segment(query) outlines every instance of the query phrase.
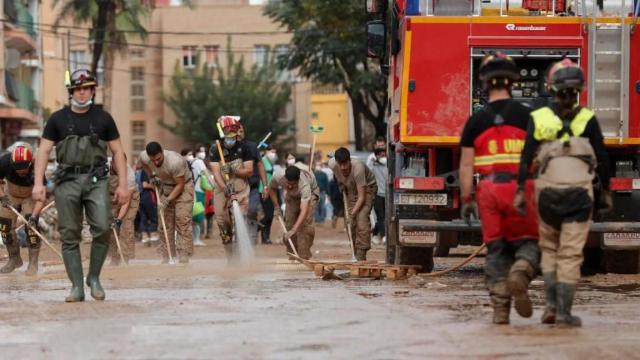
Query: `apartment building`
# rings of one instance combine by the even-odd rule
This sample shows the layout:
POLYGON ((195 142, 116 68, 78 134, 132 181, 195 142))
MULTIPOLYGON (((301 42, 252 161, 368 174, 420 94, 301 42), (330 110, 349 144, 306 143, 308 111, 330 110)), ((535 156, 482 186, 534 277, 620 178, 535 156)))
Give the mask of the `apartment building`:
POLYGON ((40 11, 40 0, 5 0, 0 3, 3 21, 0 30, 0 63, 4 64, 4 68, 0 73, 0 148, 5 149, 14 142, 18 140, 25 140, 34 143, 42 126, 42 113, 40 104, 42 84, 41 40, 36 25, 39 19, 40 11))
MULTIPOLYGON (((226 67, 227 42, 231 41, 231 50, 236 58, 244 57, 246 66, 265 63, 271 51, 287 51, 291 35, 285 32, 262 14, 264 1, 256 0, 208 0, 192 1, 194 7, 183 6, 180 0, 155 1, 157 7, 148 19, 147 28, 150 33, 145 41, 130 36, 127 54, 117 54, 111 73, 112 84, 107 90, 108 96, 104 97, 104 87, 98 91, 97 102, 104 102, 116 120, 126 152, 134 155, 142 150, 146 142, 153 140, 159 141, 168 148, 178 150, 187 144, 180 138, 159 123, 175 124, 177 118, 161 98, 169 91, 171 77, 177 64, 184 69, 191 69, 201 65, 226 67)), ((44 102, 47 108, 54 110, 68 102, 63 75, 67 67, 87 66, 91 61, 91 53, 87 36, 87 30, 61 27, 56 34, 47 34, 44 41, 45 83, 46 94, 44 102)), ((283 120, 295 120, 298 131, 295 136, 297 143, 310 144, 311 136, 307 129, 310 120, 311 86, 309 82, 291 75, 282 79, 292 84, 291 102, 283 115, 283 120)), ((43 23, 53 23, 58 15, 51 7, 52 0, 43 0, 43 23)), ((101 69, 98 75, 103 81, 105 72, 101 69)), ((212 121, 221 114, 211 114, 212 121)))

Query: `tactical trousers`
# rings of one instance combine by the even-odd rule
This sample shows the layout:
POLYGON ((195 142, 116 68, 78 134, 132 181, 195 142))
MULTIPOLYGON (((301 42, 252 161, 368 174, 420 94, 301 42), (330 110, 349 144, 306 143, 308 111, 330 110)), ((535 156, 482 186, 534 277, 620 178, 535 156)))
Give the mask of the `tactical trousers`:
MULTIPOLYGON (((122 224, 118 236, 123 255, 126 261, 135 258, 135 249, 134 226, 135 219, 139 208, 140 198, 140 194, 136 191, 134 191, 132 197, 129 208, 125 216, 122 220, 122 224)), ((110 247, 109 252, 111 259, 119 259, 119 255, 116 242, 112 232, 110 239, 110 247)), ((120 209, 117 206, 113 206, 113 216, 118 217, 120 209)))
MULTIPOLYGON (((358 213, 355 218, 351 218, 351 231, 354 243, 354 249, 369 250, 371 247, 371 238, 372 234, 370 216, 377 191, 377 185, 374 184, 365 189, 365 201, 363 206, 358 213)), ((357 194, 348 193, 348 211, 351 212, 354 207, 357 200, 357 194)))
MULTIPOLYGON (((232 219, 230 214, 231 210, 232 202, 227 199, 222 189, 216 188, 214 194, 215 218, 219 228, 223 244, 232 243, 233 225, 232 219)), ((248 213, 249 197, 249 188, 247 185, 243 191, 236 194, 242 214, 246 217, 248 213)))
MULTIPOLYGON (((9 198, 11 205, 22 214, 25 218, 32 213, 34 205, 31 195, 32 187, 28 187, 20 186, 7 182, 4 187, 4 192, 9 198)), ((19 251, 19 247, 16 235, 14 231, 17 224, 17 216, 10 208, 0 207, 0 232, 5 239, 12 239, 7 242, 8 246, 13 246, 15 251, 19 251)), ((33 249, 39 249, 41 246, 41 240, 28 226, 26 229, 29 247, 33 249)))
MULTIPOLYGON (((291 237, 292 242, 296 248, 299 256, 304 259, 309 259, 312 257, 311 248, 313 244, 315 235, 314 218, 315 208, 317 205, 317 199, 310 200, 309 211, 297 233, 291 237)), ((284 217, 286 229, 291 230, 296 222, 301 211, 301 204, 299 199, 297 200, 291 200, 286 202, 286 211, 284 217)), ((293 253, 288 240, 284 241, 288 252, 293 253)))
MULTIPOLYGON (((162 210, 158 209, 159 215, 164 217, 169 245, 172 256, 179 255, 193 256, 192 223, 192 214, 194 198, 194 187, 191 181, 186 182, 183 190, 176 200, 162 210)), ((166 238, 164 236, 164 230, 162 230, 163 235, 158 245, 158 253, 165 258, 169 257, 166 238)), ((169 195, 174 188, 171 186, 162 186, 161 197, 165 197, 169 195)))
POLYGON ((549 182, 539 179, 536 182, 536 194, 538 206, 540 243, 542 254, 542 260, 541 265, 543 273, 556 273, 557 281, 561 283, 576 284, 580 277, 580 269, 583 259, 583 249, 588 237, 593 204, 593 190, 590 182, 578 187, 558 187, 549 182))
POLYGON ((63 182, 57 184, 54 191, 56 206, 58 213, 59 232, 63 251, 77 250, 80 244, 83 219, 83 210, 90 228, 92 238, 94 243, 100 243, 108 246, 111 229, 112 216, 111 211, 111 200, 109 195, 107 179, 100 179, 93 183, 90 174, 69 175, 63 182))

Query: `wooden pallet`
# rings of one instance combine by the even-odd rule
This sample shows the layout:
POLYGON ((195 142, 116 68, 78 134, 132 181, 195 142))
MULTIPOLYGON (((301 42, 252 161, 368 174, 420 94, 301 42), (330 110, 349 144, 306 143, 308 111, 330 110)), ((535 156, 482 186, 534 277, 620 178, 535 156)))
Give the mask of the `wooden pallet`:
POLYGON ((358 262, 342 261, 330 261, 306 260, 293 256, 297 260, 305 265, 314 272, 317 277, 325 279, 333 279, 337 278, 334 273, 336 270, 349 271, 352 278, 371 278, 378 279, 385 278, 389 280, 401 280, 417 274, 421 266, 409 265, 392 265, 374 261, 362 261, 358 262))

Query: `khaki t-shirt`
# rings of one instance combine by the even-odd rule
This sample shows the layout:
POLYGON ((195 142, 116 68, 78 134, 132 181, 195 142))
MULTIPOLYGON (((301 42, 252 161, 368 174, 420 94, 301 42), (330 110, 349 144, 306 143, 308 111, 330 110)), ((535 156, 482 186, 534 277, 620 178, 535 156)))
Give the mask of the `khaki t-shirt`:
MULTIPOLYGON (((137 185, 135 179, 135 172, 130 165, 127 164, 127 188, 129 191, 133 191, 137 190, 137 185)), ((113 194, 117 188, 118 184, 118 176, 113 174, 109 176, 109 191, 113 194)))
POLYGON ((186 183, 192 181, 192 174, 188 167, 186 160, 181 155, 176 152, 168 150, 164 150, 164 161, 160 167, 156 167, 147 154, 146 151, 142 151, 140 155, 140 161, 146 166, 166 185, 176 185, 176 178, 180 177, 184 177, 186 183))
POLYGON ((343 186, 348 193, 357 193, 357 188, 362 187, 377 186, 375 176, 365 164, 358 160, 352 159, 351 162, 352 168, 349 176, 345 178, 338 166, 338 164, 335 159, 331 159, 328 164, 335 176, 339 184, 343 186))
POLYGON ((318 199, 320 195, 320 192, 314 175, 305 170, 301 170, 297 188, 292 190, 286 189, 287 181, 285 177, 285 170, 279 170, 274 173, 270 184, 270 188, 276 190, 281 186, 286 193, 285 196, 285 200, 302 201, 309 201, 313 199, 318 199))

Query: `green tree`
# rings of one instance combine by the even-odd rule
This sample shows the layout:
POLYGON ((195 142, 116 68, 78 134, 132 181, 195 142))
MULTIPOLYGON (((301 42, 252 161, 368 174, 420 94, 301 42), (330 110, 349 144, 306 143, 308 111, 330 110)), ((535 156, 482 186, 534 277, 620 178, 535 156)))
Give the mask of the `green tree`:
MULTIPOLYGON (((228 45, 227 50, 227 67, 221 71, 219 67, 212 68, 204 64, 195 69, 185 70, 177 63, 170 84, 170 91, 162 97, 178 118, 176 124, 172 125, 162 122, 164 126, 192 143, 210 143, 219 137, 215 122, 220 115, 239 115, 245 128, 247 138, 259 142, 267 133, 272 132, 271 142, 279 135, 284 134, 291 125, 291 121, 278 121, 290 100, 291 88, 288 82, 278 81, 282 74, 274 57, 262 66, 254 65, 248 71, 242 58, 236 60, 228 45)), ((281 137, 277 140, 281 143, 289 140, 281 137)))
POLYGON ((386 80, 378 71, 371 71, 376 65, 366 57, 366 34, 365 23, 367 19, 363 1, 325 0, 281 0, 271 2, 265 8, 265 14, 288 30, 293 33, 289 55, 283 60, 282 65, 290 69, 297 69, 302 75, 320 83, 342 85, 351 99, 355 122, 356 149, 363 149, 363 139, 360 119, 366 119, 374 125, 378 135, 386 135, 385 110, 387 105, 386 80))

